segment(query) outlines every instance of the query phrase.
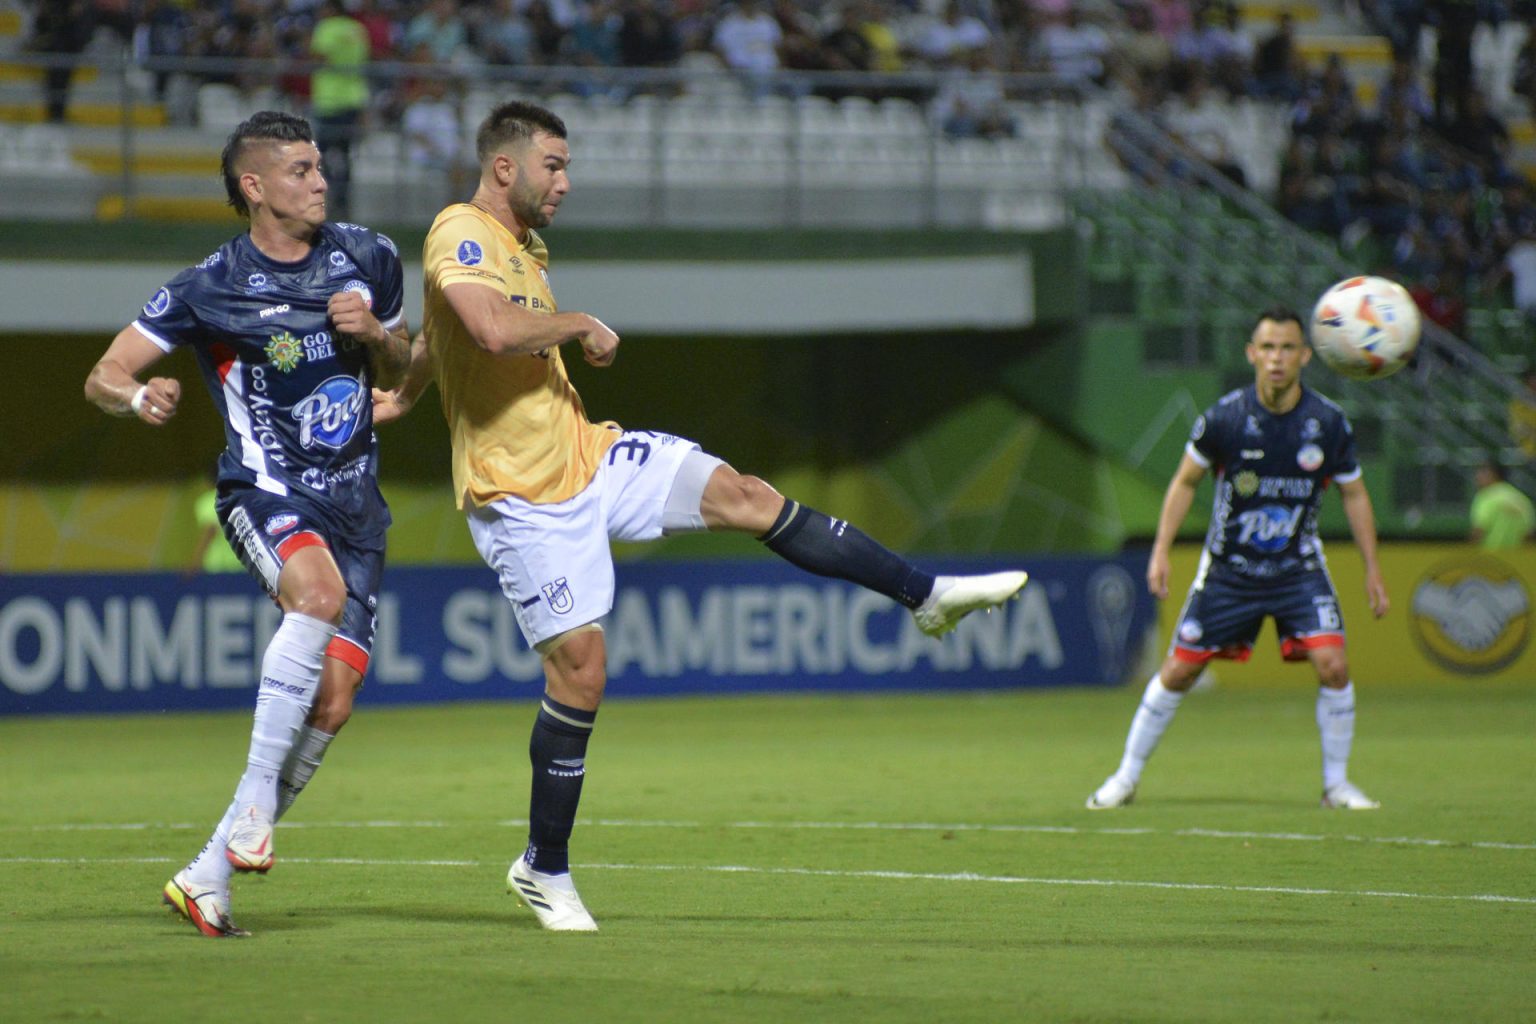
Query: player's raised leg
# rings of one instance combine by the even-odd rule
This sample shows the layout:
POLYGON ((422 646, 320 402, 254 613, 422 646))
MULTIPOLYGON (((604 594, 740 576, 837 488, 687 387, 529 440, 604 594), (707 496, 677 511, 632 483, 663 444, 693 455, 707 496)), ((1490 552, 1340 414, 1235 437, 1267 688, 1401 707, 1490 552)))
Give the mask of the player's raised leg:
POLYGON ((1322 807, 1352 810, 1371 810, 1380 808, 1379 802, 1370 798, 1348 779, 1348 764, 1351 753, 1355 724, 1355 692, 1349 674, 1346 655, 1342 645, 1310 649, 1308 655, 1318 673, 1319 685, 1316 708, 1316 717, 1319 730, 1322 760, 1322 807))
MULTIPOLYGON (((730 466, 719 462, 703 487, 698 505, 704 526, 711 530, 733 530, 753 533, 773 552, 803 570, 820 576, 846 580, 891 598, 911 611, 920 629, 929 636, 941 636, 953 629, 964 616, 974 611, 992 608, 1016 597, 1028 580, 1027 573, 1019 570, 972 576, 934 576, 919 569, 854 526, 784 497, 760 478, 740 474, 730 466)), ((686 479, 686 466, 678 481, 686 479)))
POLYGON ((1145 765, 1155 751, 1186 693, 1202 670, 1203 664, 1169 656, 1147 685, 1127 735, 1122 761, 1116 771, 1087 799, 1086 805, 1089 810, 1111 809, 1131 804, 1145 765))

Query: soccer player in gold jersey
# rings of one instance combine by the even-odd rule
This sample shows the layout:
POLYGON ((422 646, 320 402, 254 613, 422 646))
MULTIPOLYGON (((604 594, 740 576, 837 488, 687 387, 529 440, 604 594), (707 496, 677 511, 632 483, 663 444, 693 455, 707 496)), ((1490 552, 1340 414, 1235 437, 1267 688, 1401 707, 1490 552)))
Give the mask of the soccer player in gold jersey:
POLYGON ((477 131, 480 184, 471 202, 449 206, 435 219, 424 246, 425 314, 406 382, 393 392, 375 392, 375 422, 384 422, 406 411, 433 377, 438 385, 451 436, 454 492, 480 553, 497 575, 528 643, 543 656, 547 687, 529 745, 533 766, 529 845, 509 870, 508 885, 550 930, 592 931, 597 927, 570 881, 568 845, 583 781, 585 750, 605 688, 605 640, 598 621, 612 609, 615 579, 609 540, 641 541, 688 531, 727 530, 753 534, 779 556, 812 573, 847 580, 888 596, 910 609, 923 633, 942 636, 970 611, 993 607, 1015 596, 1027 581, 1024 571, 937 577, 921 571, 847 523, 786 499, 763 480, 740 473, 684 438, 590 421, 565 371, 560 346, 574 341, 590 365, 611 366, 621 339, 605 323, 586 313, 559 311, 549 287, 547 248, 536 231, 549 225, 571 188, 566 127, 551 111, 512 101, 492 111, 477 131))

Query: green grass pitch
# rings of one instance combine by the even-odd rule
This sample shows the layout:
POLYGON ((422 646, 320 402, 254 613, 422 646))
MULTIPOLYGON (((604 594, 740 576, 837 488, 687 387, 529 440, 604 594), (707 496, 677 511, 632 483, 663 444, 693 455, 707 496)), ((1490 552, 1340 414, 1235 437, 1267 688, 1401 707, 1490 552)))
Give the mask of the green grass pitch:
POLYGON ((249 713, 0 720, 0 1021, 260 1022, 964 1022, 1508 1022, 1536 1019, 1536 690, 1362 692, 1353 776, 1385 805, 1374 813, 1320 811, 1312 688, 1301 679, 1273 690, 1216 689, 1187 700, 1130 809, 1090 814, 1082 801, 1116 763, 1138 690, 610 701, 599 717, 573 857, 582 894, 603 928, 597 935, 548 935, 504 891, 504 871, 523 843, 531 702, 382 710, 364 701, 318 777, 277 833, 278 864, 267 878, 236 879, 235 916, 254 938, 208 941, 159 906, 159 888, 197 849, 231 793, 243 760, 249 713))

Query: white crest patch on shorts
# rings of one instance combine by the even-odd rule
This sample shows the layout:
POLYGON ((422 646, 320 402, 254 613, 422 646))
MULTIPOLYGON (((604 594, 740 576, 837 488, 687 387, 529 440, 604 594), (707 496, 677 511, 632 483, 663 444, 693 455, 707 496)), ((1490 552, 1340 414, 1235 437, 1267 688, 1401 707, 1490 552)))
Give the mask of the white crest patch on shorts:
POLYGON ((1189 618, 1180 624, 1179 631, 1179 637, 1181 641, 1188 643, 1197 643, 1203 635, 1203 628, 1199 622, 1189 618))
POLYGON ((559 615, 569 612, 574 605, 573 596, 566 577, 562 577, 542 585, 541 590, 551 610, 559 615))

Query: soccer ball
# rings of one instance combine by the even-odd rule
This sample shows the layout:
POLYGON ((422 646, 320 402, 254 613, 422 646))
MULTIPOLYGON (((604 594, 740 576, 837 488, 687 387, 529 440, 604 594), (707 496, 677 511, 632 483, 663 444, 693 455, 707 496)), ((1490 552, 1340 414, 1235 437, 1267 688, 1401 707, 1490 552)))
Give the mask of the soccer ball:
POLYGON ((1401 369, 1415 353, 1420 337, 1421 317, 1417 305, 1401 285, 1381 277, 1357 276, 1339 282, 1328 289, 1319 300, 1313 312, 1310 331, 1312 347, 1333 371, 1345 377, 1364 379, 1385 377, 1401 369))

